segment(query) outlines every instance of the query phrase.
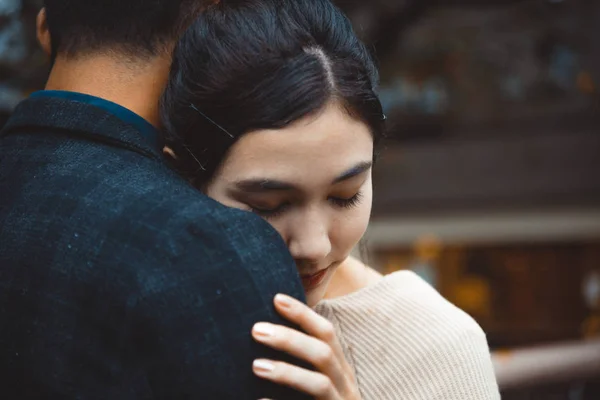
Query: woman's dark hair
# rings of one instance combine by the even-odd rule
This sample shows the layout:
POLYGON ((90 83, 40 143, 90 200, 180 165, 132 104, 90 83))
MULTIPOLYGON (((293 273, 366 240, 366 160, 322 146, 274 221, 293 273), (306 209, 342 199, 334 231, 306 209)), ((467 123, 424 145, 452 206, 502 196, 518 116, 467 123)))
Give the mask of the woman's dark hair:
POLYGON ((170 80, 161 102, 161 111, 164 128, 164 144, 172 149, 176 155, 173 167, 200 187, 210 180, 231 146, 241 135, 257 129, 278 129, 306 116, 319 112, 331 101, 337 101, 353 117, 365 123, 370 129, 376 142, 382 136, 385 118, 378 98, 374 91, 378 80, 377 70, 368 51, 355 34, 349 21, 338 8, 328 0, 225 0, 205 10, 182 37, 175 51, 170 80))

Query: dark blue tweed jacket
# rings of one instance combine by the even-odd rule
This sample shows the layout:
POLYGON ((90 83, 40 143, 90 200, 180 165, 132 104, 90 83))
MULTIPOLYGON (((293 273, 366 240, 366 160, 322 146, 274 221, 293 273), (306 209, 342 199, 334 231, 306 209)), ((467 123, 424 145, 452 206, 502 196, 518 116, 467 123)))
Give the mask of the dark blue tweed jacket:
POLYGON ((160 152, 148 144, 134 128, 108 112, 88 104, 57 98, 31 98, 19 105, 0 137, 0 399, 256 399, 260 398, 293 399, 302 397, 253 377, 251 363, 256 357, 282 357, 253 342, 249 333, 254 322, 261 320, 283 323, 272 308, 272 297, 280 291, 303 299, 303 293, 294 264, 281 238, 262 219, 245 212, 226 208, 197 192, 162 164, 160 152))

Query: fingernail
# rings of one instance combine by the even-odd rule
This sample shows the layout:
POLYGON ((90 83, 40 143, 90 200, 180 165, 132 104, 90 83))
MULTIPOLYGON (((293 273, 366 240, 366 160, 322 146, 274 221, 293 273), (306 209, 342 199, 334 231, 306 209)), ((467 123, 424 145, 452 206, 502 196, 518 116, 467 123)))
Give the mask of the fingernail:
POLYGON ((253 333, 261 337, 270 337, 274 336, 274 329, 272 325, 265 323, 258 323, 254 325, 253 329, 253 333))
POLYGON ((285 295, 281 294, 277 294, 275 297, 275 301, 281 306, 285 308, 291 308, 292 306, 292 302, 291 298, 285 295))
POLYGON ((255 360, 253 363, 253 367, 256 372, 259 373, 268 373, 273 371, 275 367, 274 364, 268 361, 264 360, 255 360))

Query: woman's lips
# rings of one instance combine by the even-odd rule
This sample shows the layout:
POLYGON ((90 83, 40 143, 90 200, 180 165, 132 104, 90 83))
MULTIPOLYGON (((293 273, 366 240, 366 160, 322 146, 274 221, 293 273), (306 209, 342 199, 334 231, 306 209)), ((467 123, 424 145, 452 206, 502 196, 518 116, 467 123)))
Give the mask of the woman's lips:
POLYGON ((321 284, 325 278, 329 267, 314 274, 308 275, 302 275, 301 277, 302 283, 306 291, 312 290, 321 284))

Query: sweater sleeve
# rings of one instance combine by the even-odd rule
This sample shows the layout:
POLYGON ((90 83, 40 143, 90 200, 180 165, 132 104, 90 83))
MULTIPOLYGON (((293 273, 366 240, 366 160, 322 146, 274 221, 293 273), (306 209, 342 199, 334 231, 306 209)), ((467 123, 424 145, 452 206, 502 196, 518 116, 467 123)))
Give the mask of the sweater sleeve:
POLYGON ((378 283, 346 296, 323 301, 317 305, 316 311, 331 321, 335 326, 347 359, 354 368, 363 400, 494 400, 500 397, 485 333, 471 317, 447 301, 429 285, 412 272, 402 271, 387 276, 378 283))

